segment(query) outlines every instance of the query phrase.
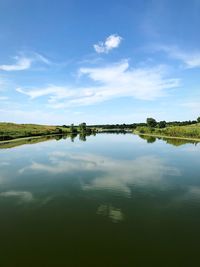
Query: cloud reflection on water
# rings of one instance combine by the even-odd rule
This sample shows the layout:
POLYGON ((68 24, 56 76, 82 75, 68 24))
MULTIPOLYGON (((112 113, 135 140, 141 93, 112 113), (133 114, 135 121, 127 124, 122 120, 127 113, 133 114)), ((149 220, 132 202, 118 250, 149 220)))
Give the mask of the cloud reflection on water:
POLYGON ((155 156, 145 156, 134 159, 117 159, 95 154, 85 153, 72 153, 56 151, 50 154, 48 159, 48 163, 43 163, 34 161, 27 167, 20 170, 20 174, 26 171, 42 172, 46 172, 51 175, 66 174, 75 174, 81 171, 83 179, 81 181, 82 189, 87 190, 103 189, 102 190, 108 189, 122 192, 129 195, 131 191, 130 186, 134 185, 139 186, 154 185, 154 186, 162 183, 164 177, 169 176, 181 176, 181 171, 177 168, 169 166, 165 161, 155 156), (93 177, 89 181, 86 179, 91 172, 93 177))
POLYGON ((33 197, 32 193, 27 191, 8 191, 0 193, 0 197, 4 197, 9 198, 11 197, 18 198, 23 202, 28 202, 33 201, 34 198, 33 197))
POLYGON ((124 220, 124 215, 121 210, 121 209, 113 207, 112 205, 100 205, 97 210, 97 214, 102 216, 107 217, 113 222, 116 223, 120 222, 124 220))

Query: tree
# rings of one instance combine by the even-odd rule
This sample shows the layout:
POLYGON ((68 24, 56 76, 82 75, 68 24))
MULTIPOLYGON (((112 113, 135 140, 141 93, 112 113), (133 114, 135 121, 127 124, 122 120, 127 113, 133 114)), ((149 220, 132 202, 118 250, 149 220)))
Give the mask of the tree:
POLYGON ((152 128, 156 127, 157 123, 155 119, 153 118, 147 118, 146 123, 147 121, 147 126, 152 128))
POLYGON ((166 121, 161 121, 158 123, 158 127, 161 128, 165 128, 166 126, 166 121))
POLYGON ((200 117, 198 117, 197 120, 198 123, 200 123, 200 117))
POLYGON ((79 128, 81 132, 86 131, 86 123, 82 122, 84 123, 79 124, 79 128))
POLYGON ((74 126, 74 124, 71 124, 70 128, 70 132, 73 133, 77 133, 77 130, 74 126))
POLYGON ((70 132, 73 132, 74 130, 74 124, 71 124, 70 128, 70 132))

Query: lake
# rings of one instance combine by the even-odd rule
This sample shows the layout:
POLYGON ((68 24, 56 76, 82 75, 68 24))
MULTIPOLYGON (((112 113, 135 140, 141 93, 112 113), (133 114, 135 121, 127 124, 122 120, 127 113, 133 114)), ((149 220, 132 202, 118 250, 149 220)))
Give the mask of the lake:
POLYGON ((44 140, 34 144, 0 146, 0 267, 61 266, 117 266, 123 267, 136 266, 200 266, 199 254, 200 238, 200 148, 199 144, 176 139, 161 140, 153 138, 128 134, 98 134, 94 136, 44 140))

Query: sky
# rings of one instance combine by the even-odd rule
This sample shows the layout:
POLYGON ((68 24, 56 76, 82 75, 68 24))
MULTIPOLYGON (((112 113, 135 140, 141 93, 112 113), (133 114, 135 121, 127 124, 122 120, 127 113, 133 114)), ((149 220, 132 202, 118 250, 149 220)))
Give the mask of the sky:
POLYGON ((8 122, 48 124, 56 125, 86 122, 87 124, 124 123, 144 122, 147 117, 152 117, 159 121, 193 120, 200 116, 200 0, 98 0, 0 0, 0 121, 8 122))

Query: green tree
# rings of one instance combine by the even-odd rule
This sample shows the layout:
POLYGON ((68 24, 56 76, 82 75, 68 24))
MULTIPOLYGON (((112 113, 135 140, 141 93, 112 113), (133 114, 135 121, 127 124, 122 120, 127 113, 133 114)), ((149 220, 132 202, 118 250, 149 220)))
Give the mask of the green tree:
POLYGON ((166 126, 166 121, 161 121, 158 123, 158 127, 161 128, 165 128, 166 126))
POLYGON ((82 122, 84 123, 79 124, 79 128, 81 132, 87 131, 86 130, 86 123, 82 122))
POLYGON ((74 124, 71 124, 70 128, 70 132, 73 132, 74 128, 74 124))
POLYGON ((197 120, 198 123, 200 123, 200 117, 198 117, 197 120))
POLYGON ((153 118, 147 118, 146 122, 148 127, 153 128, 157 126, 157 123, 155 119, 153 118))
POLYGON ((70 132, 73 133, 77 133, 77 129, 75 128, 74 124, 71 124, 70 128, 70 132))

